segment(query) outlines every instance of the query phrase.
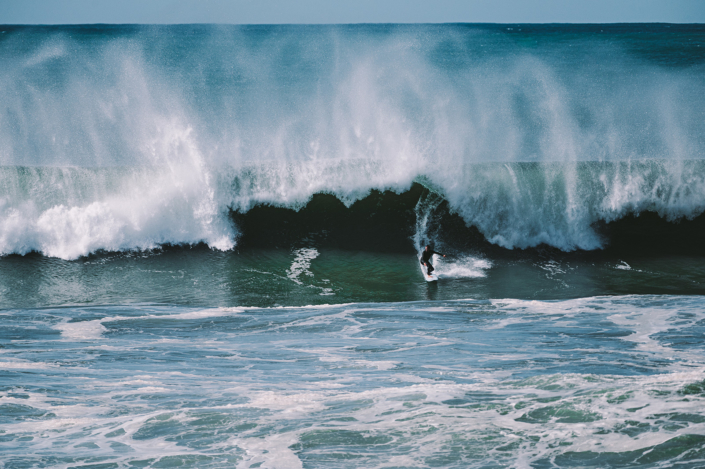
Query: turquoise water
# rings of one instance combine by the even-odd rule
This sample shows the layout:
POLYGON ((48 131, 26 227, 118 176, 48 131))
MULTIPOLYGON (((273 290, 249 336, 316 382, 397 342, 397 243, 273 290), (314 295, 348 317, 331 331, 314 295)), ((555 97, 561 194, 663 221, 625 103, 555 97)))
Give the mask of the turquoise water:
POLYGON ((705 30, 702 25, 634 25, 96 26, 0 26, 0 350, 0 466, 4 468, 426 468, 696 468, 705 467, 705 164, 705 30), (427 242, 448 256, 434 259, 439 281, 426 283, 415 256, 427 242))

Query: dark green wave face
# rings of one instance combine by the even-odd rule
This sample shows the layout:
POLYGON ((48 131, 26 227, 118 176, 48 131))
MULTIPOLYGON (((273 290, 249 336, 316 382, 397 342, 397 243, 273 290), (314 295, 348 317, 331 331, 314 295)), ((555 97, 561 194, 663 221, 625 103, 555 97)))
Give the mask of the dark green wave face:
POLYGON ((490 247, 468 251, 442 248, 447 258, 437 258, 434 262, 439 281, 427 283, 423 278, 415 252, 340 249, 307 241, 290 248, 243 248, 225 252, 211 250, 204 246, 189 248, 164 248, 150 252, 102 253, 71 261, 31 254, 23 257, 9 256, 0 260, 0 308, 70 305, 88 305, 142 303, 161 303, 200 306, 295 306, 367 302, 509 298, 532 299, 563 299, 600 295, 649 294, 701 295, 705 284, 703 257, 676 253, 654 253, 646 246, 644 250, 634 248, 627 253, 599 252, 566 254, 556 250, 498 251, 490 247))

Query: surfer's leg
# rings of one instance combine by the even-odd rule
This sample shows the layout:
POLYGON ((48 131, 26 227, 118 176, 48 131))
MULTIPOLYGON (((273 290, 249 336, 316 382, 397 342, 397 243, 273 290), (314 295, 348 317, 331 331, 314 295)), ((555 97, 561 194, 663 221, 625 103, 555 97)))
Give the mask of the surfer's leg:
POLYGON ((431 263, 427 263, 428 268, 427 272, 429 276, 430 276, 433 271, 434 270, 435 270, 431 263))

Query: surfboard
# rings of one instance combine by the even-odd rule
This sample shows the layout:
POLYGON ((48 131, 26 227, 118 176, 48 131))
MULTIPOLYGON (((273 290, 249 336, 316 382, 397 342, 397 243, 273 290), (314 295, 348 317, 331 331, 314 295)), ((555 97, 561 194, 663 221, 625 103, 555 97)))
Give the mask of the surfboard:
POLYGON ((427 275, 427 269, 424 265, 420 263, 421 259, 420 255, 418 258, 422 274, 424 278, 427 282, 437 281, 438 277, 435 270, 433 271, 431 275, 427 275))

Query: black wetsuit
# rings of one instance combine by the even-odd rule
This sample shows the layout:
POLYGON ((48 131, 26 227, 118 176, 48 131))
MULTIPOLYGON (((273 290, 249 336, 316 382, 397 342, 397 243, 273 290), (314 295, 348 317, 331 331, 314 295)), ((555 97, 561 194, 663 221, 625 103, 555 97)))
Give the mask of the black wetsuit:
POLYGON ((428 266, 427 273, 429 276, 435 270, 430 261, 433 255, 433 254, 437 254, 441 256, 446 256, 442 254, 431 249, 426 251, 425 248, 422 252, 420 262, 422 265, 425 264, 428 266))

